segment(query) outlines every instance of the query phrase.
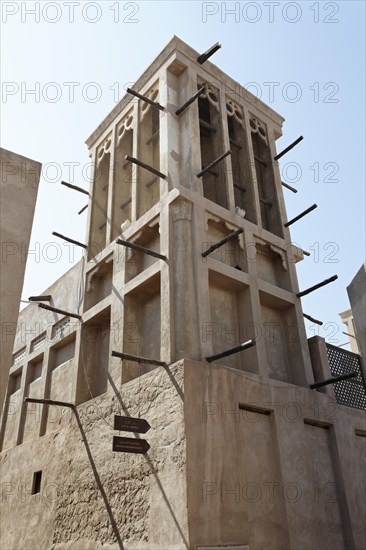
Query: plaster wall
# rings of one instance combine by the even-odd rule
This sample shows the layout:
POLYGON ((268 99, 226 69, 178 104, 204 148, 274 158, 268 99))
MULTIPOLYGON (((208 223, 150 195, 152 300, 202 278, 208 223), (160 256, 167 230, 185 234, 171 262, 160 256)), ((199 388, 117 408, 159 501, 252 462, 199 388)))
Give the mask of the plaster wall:
POLYGON ((0 170, 1 174, 0 186, 1 192, 1 210, 0 214, 1 224, 0 228, 2 257, 1 262, 1 286, 0 291, 1 313, 0 319, 2 348, 1 357, 0 380, 0 410, 4 399, 14 343, 14 339, 23 284, 28 250, 42 164, 2 148, 0 152, 1 166, 0 170))
POLYGON ((251 550, 285 549, 307 550, 364 548, 366 533, 363 519, 365 511, 364 489, 366 481, 364 464, 366 453, 366 421, 364 412, 337 405, 334 399, 322 393, 276 381, 265 383, 253 375, 216 364, 197 363, 185 361, 185 407, 187 438, 187 464, 189 524, 191 548, 223 546, 248 545, 251 550))
POLYGON ((78 407, 81 430, 71 409, 56 407, 53 432, 1 453, 2 494, 1 533, 1 547, 10 550, 26 550, 33 548, 61 550, 72 549, 121 548, 117 541, 117 532, 125 549, 179 549, 189 547, 186 496, 184 411, 183 404, 184 382, 182 365, 178 364, 167 369, 159 368, 124 385, 122 392, 108 392, 78 407), (113 431, 114 414, 141 416, 150 423, 151 428, 146 435, 136 436, 147 440, 151 448, 145 456, 112 452, 112 439, 114 435, 126 435, 135 438, 134 434, 119 434, 113 431), (42 483, 40 495, 30 495, 33 473, 42 469, 42 483))
POLYGON ((348 287, 347 290, 351 306, 359 349, 364 362, 365 364, 366 352, 366 278, 366 263, 364 263, 359 270, 348 287))

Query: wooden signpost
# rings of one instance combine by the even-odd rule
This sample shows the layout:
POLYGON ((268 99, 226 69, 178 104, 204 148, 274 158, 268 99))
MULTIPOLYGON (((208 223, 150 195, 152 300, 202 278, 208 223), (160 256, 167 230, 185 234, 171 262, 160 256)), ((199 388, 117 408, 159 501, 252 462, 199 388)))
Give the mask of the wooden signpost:
MULTIPOLYGON (((145 439, 130 438, 128 437, 113 436, 113 451, 118 452, 123 452, 141 454, 145 454, 151 447, 145 439)), ((137 418, 115 415, 114 420, 114 429, 116 430, 137 433, 145 433, 150 429, 150 425, 145 419, 137 418)))
POLYGON ((150 448, 150 446, 146 440, 142 439, 114 436, 113 439, 113 451, 120 452, 134 453, 141 454, 145 454, 150 448))
POLYGON ((114 430, 125 431, 145 434, 150 428, 149 423, 145 419, 137 418, 122 416, 115 415, 114 420, 114 430))

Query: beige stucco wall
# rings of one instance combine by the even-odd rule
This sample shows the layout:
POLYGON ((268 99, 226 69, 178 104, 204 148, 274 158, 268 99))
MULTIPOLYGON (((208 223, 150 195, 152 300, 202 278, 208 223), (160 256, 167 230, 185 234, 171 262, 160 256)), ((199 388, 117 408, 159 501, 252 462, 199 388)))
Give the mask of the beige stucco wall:
POLYGON ((1 530, 1 548, 9 550, 26 550, 36 548, 62 550, 73 549, 119 548, 111 521, 112 516, 124 547, 144 550, 186 548, 188 538, 185 463, 185 432, 182 395, 184 391, 183 372, 182 366, 178 364, 168 369, 160 368, 124 385, 122 391, 112 391, 78 407, 78 411, 87 442, 88 450, 83 442, 79 427, 70 409, 56 409, 53 431, 44 436, 2 453, 1 458, 2 497, 1 530), (151 429, 141 437, 147 440, 151 448, 145 456, 112 452, 112 437, 119 434, 113 430, 114 414, 141 416, 150 423, 151 429), (33 472, 42 470, 42 486, 40 495, 30 495, 33 472))
POLYGON ((187 440, 187 465, 190 548, 221 545, 249 545, 250 550, 287 549, 305 550, 344 549, 364 549, 365 537, 366 430, 365 412, 337 405, 334 398, 324 393, 275 381, 267 383, 251 374, 214 364, 185 362, 185 405, 187 440))
POLYGON ((366 360, 366 284, 366 263, 363 264, 351 282, 347 289, 352 311, 358 344, 364 365, 366 360))
POLYGON ((0 292, 1 302, 1 348, 0 389, 0 410, 3 403, 11 361, 16 327, 27 258, 27 251, 29 243, 40 176, 41 164, 38 162, 1 148, 1 179, 0 183, 1 195, 1 265, 1 288, 0 292))

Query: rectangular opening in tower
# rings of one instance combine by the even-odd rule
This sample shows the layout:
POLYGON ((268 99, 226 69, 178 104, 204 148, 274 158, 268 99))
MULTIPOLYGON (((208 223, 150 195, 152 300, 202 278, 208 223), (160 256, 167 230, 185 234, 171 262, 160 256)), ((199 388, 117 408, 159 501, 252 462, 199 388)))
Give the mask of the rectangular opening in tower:
MULTIPOLYGON (((159 109, 147 103, 139 100, 139 128, 138 151, 137 158, 154 169, 160 171, 160 119, 161 113, 159 109)), ((160 195, 160 177, 143 168, 137 167, 138 179, 138 186, 137 190, 138 200, 138 217, 140 217, 159 201, 160 195)), ((145 95, 154 101, 158 101, 158 82, 145 95)))
POLYGON ((263 228, 273 233, 282 238, 283 236, 283 231, 277 196, 271 153, 268 140, 269 140, 267 127, 255 117, 250 118, 251 135, 255 164, 261 215, 263 228))
POLYGON ((266 351, 269 375, 272 378, 286 382, 300 385, 305 383, 305 369, 302 356, 300 330, 297 321, 294 305, 266 292, 260 291, 260 299, 262 319, 261 333, 260 336, 264 339, 266 351))
POLYGON ((133 156, 133 129, 130 127, 133 121, 132 111, 124 117, 121 123, 117 128, 117 142, 115 151, 114 174, 113 199, 112 214, 112 240, 121 235, 121 225, 128 220, 131 220, 132 192, 132 179, 137 168, 129 161, 124 159, 126 155, 133 156))
POLYGON ((91 399, 107 391, 108 379, 108 370, 110 351, 110 337, 111 329, 110 325, 111 319, 110 306, 96 315, 82 326, 77 383, 77 395, 76 399, 78 403, 82 403, 91 399))
MULTIPOLYGON (((222 133, 222 124, 218 91, 209 88, 205 95, 198 97, 200 141, 201 157, 202 170, 203 169, 218 158, 225 152, 224 147, 222 133)), ((213 168, 203 174, 202 179, 204 196, 210 200, 226 208, 227 208, 226 169, 226 162, 222 161, 213 168)), ((201 88, 202 84, 198 84, 198 88, 201 88)))
MULTIPOLYGON (((209 254, 207 258, 211 258, 244 272, 248 272, 248 264, 246 248, 239 241, 245 237, 239 235, 218 248, 209 254)), ((202 246, 202 251, 207 250, 212 245, 227 237, 234 229, 228 229, 223 220, 219 220, 216 216, 212 219, 208 217, 206 239, 202 246)))
POLYGON ((256 249, 256 256, 257 276, 261 279, 291 292, 291 282, 288 267, 288 261, 286 251, 272 245, 262 240, 255 243, 256 249))
MULTIPOLYGON (((255 337, 255 329, 253 321, 249 287, 243 283, 209 269, 210 320, 203 324, 203 340, 211 340, 213 354, 218 353, 247 341, 255 337)), ((257 352, 255 346, 242 352, 217 360, 225 366, 256 373, 258 372, 257 352)))
POLYGON ((95 167, 91 212, 90 230, 88 256, 90 260, 104 249, 106 245, 108 196, 110 165, 110 153, 105 153, 103 148, 98 151, 103 154, 99 161, 97 153, 97 159, 95 167))
POLYGON ((18 370, 10 375, 8 385, 8 398, 4 407, 4 418, 6 415, 7 419, 5 426, 2 444, 1 447, 3 451, 16 445, 18 424, 19 417, 22 407, 22 400, 21 383, 23 371, 21 367, 18 370))
MULTIPOLYGON (((161 344, 161 301, 160 272, 158 272, 125 296, 123 343, 123 352, 137 356, 160 360, 161 344)), ((122 382, 126 382, 157 367, 148 363, 139 363, 123 360, 122 382)))
POLYGON ((227 120, 231 153, 232 174, 234 190, 234 196, 235 206, 237 206, 245 211, 245 218, 254 223, 257 223, 255 211, 253 191, 253 182, 250 167, 248 146, 244 122, 244 116, 242 111, 238 106, 227 98, 227 120))
MULTIPOLYGON (((38 437, 40 428, 42 405, 38 403, 29 403, 25 405, 26 409, 25 414, 22 420, 20 428, 20 440, 24 442, 38 437)), ((27 382, 25 393, 27 397, 34 398, 42 398, 42 379, 41 379, 43 364, 43 354, 32 360, 28 365, 27 382)))
POLYGON ((98 263, 86 276, 86 282, 84 306, 84 311, 86 311, 110 295, 112 288, 113 266, 113 260, 112 255, 98 263))
MULTIPOLYGON (((128 282, 149 267, 160 260, 139 250, 128 249, 126 250, 125 271, 125 282, 128 282)), ((158 219, 154 225, 145 226, 138 238, 132 242, 155 252, 160 253, 160 236, 158 219)))
MULTIPOLYGON (((72 402, 73 384, 76 366, 75 357, 76 331, 69 334, 64 338, 59 341, 50 349, 49 362, 49 369, 44 398, 66 402, 72 402)), ((41 434, 52 432, 60 428, 63 416, 70 412, 70 408, 50 406, 44 408, 44 418, 42 419, 41 434)))

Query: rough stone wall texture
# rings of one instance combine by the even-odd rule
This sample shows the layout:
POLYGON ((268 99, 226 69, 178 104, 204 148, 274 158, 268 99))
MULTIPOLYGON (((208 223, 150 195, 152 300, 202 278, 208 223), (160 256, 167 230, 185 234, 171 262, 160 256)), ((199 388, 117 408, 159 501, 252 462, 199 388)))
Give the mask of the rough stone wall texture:
MULTIPOLYGON (((75 416, 69 409, 65 409, 60 429, 3 453, 1 457, 3 486, 8 484, 2 496, 3 501, 1 547, 6 550, 57 549, 120 548, 111 521, 111 516, 125 548, 147 549, 158 548, 187 548, 185 449, 185 433, 183 409, 183 365, 177 364, 169 369, 159 368, 123 386, 121 393, 108 392, 78 407, 78 413, 85 437, 85 444, 75 416), (151 429, 141 437, 147 439, 151 447, 146 456, 112 452, 113 422, 114 414, 140 416, 150 423, 151 429), (29 495, 33 472, 43 470, 41 495, 29 495), (22 483, 28 490, 21 495, 22 483), (101 486, 105 496, 101 494, 101 486)), ((120 435, 134 437, 133 433, 120 435)))

